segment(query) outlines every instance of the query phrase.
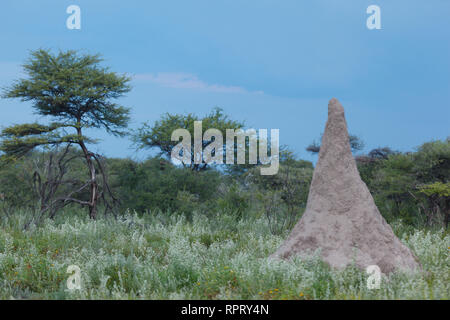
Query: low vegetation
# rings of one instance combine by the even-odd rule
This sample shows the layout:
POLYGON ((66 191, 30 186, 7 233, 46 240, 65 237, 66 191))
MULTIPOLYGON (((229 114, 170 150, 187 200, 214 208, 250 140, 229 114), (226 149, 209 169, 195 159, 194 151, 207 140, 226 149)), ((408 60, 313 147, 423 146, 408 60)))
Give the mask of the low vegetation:
POLYGON ((2 216, 0 239, 0 299, 257 299, 448 299, 450 290, 449 257, 450 235, 442 229, 432 230, 420 230, 406 226, 399 221, 392 224, 396 235, 418 255, 424 271, 416 274, 393 274, 388 278, 383 278, 380 289, 366 289, 367 274, 351 266, 341 271, 332 270, 316 256, 308 260, 272 261, 267 258, 281 243, 286 234, 273 235, 264 216, 236 220, 234 216, 217 214, 211 215, 206 220, 203 214, 194 214, 190 223, 183 215, 160 213, 141 215, 127 213, 119 219, 101 217, 95 221, 90 219, 82 212, 68 211, 52 220, 46 220, 41 227, 32 227, 24 231, 23 226, 26 222, 27 213, 19 212, 9 217, 2 216), (80 266, 82 281, 80 290, 68 291, 67 280, 70 274, 66 273, 69 265, 80 266))

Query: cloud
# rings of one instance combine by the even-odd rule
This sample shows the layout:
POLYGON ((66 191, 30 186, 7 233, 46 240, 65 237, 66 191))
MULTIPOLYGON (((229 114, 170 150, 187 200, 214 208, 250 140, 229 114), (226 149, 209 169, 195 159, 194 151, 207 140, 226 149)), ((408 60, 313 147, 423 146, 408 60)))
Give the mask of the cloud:
POLYGON ((209 84, 201 80, 195 75, 187 73, 181 73, 159 72, 161 73, 152 74, 148 73, 144 74, 138 74, 134 76, 134 79, 138 81, 146 81, 151 82, 164 87, 182 89, 188 89, 219 93, 250 93, 263 94, 263 91, 254 91, 250 92, 244 88, 237 86, 228 86, 217 84, 209 84))

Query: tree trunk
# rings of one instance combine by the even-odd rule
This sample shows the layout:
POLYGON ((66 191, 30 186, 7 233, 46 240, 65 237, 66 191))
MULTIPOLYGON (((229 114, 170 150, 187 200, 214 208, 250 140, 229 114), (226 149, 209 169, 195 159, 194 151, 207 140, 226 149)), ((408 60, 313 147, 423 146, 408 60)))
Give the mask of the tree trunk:
POLYGON ((80 140, 79 144, 83 152, 88 167, 90 172, 90 190, 89 211, 89 215, 91 219, 96 219, 97 211, 97 202, 99 197, 98 190, 98 185, 96 179, 96 174, 95 165, 92 160, 92 156, 91 154, 82 140, 81 125, 77 130, 79 137, 80 135, 80 140))
POLYGON ((91 176, 91 185, 90 190, 91 194, 90 197, 89 214, 91 219, 96 219, 97 209, 98 189, 98 185, 96 181, 96 176, 95 167, 90 156, 89 157, 89 164, 91 176))

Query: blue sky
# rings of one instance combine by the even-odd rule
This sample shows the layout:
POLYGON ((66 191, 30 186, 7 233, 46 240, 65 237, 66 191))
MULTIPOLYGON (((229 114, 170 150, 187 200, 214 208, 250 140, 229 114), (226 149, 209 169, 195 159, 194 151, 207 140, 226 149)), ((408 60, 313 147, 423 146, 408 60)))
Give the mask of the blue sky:
MULTIPOLYGON (((423 142, 450 137, 450 0, 415 1, 399 0, 296 1, 240 0, 138 1, 70 0, 3 0, 0 15, 0 34, 2 41, 0 53, 0 86, 7 85, 20 76, 20 64, 27 58, 29 51, 40 48, 63 49, 79 49, 89 53, 102 53, 106 63, 115 71, 128 73, 134 77, 132 91, 120 102, 132 108, 132 128, 136 128, 144 121, 156 121, 163 112, 207 114, 213 106, 221 106, 233 119, 244 120, 249 128, 280 128, 280 143, 290 146, 301 158, 315 160, 304 150, 308 144, 319 137, 325 125, 328 100, 337 97, 345 107, 350 132, 359 135, 366 143, 365 152, 379 146, 388 146, 401 151, 412 150, 423 142), (73 3, 81 7, 82 30, 66 29, 66 8, 73 3), (382 30, 369 30, 366 26, 366 8, 372 4, 380 5, 382 30)), ((1 111, 0 126, 35 120, 30 104, 12 100, 0 100, 1 111)), ((94 149, 109 156, 144 158, 149 152, 135 152, 128 140, 108 137, 99 131, 94 133, 104 140, 94 149)))

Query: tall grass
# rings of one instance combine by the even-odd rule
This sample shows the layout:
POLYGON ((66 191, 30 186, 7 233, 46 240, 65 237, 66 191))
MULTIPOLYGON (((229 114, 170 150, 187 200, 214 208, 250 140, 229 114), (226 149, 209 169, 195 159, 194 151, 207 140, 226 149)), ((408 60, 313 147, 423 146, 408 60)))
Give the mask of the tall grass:
POLYGON ((7 299, 448 299, 450 282, 449 254, 450 236, 445 230, 424 231, 405 227, 399 222, 393 224, 393 229, 403 242, 417 254, 424 268, 423 273, 411 274, 393 274, 388 278, 383 278, 380 289, 369 290, 366 285, 367 275, 353 266, 340 271, 331 269, 316 256, 307 260, 275 261, 267 258, 281 244, 286 233, 281 236, 272 235, 264 217, 251 217, 238 221, 232 216, 208 216, 193 214, 191 223, 181 216, 157 213, 140 216, 128 213, 119 219, 101 218, 96 221, 89 220, 85 214, 74 211, 63 213, 54 220, 47 220, 39 226, 23 228, 30 216, 27 212, 18 212, 10 216, 2 216, 0 222, 0 299, 7 299), (67 290, 67 268, 70 264, 80 266, 82 279, 81 290, 67 290))

